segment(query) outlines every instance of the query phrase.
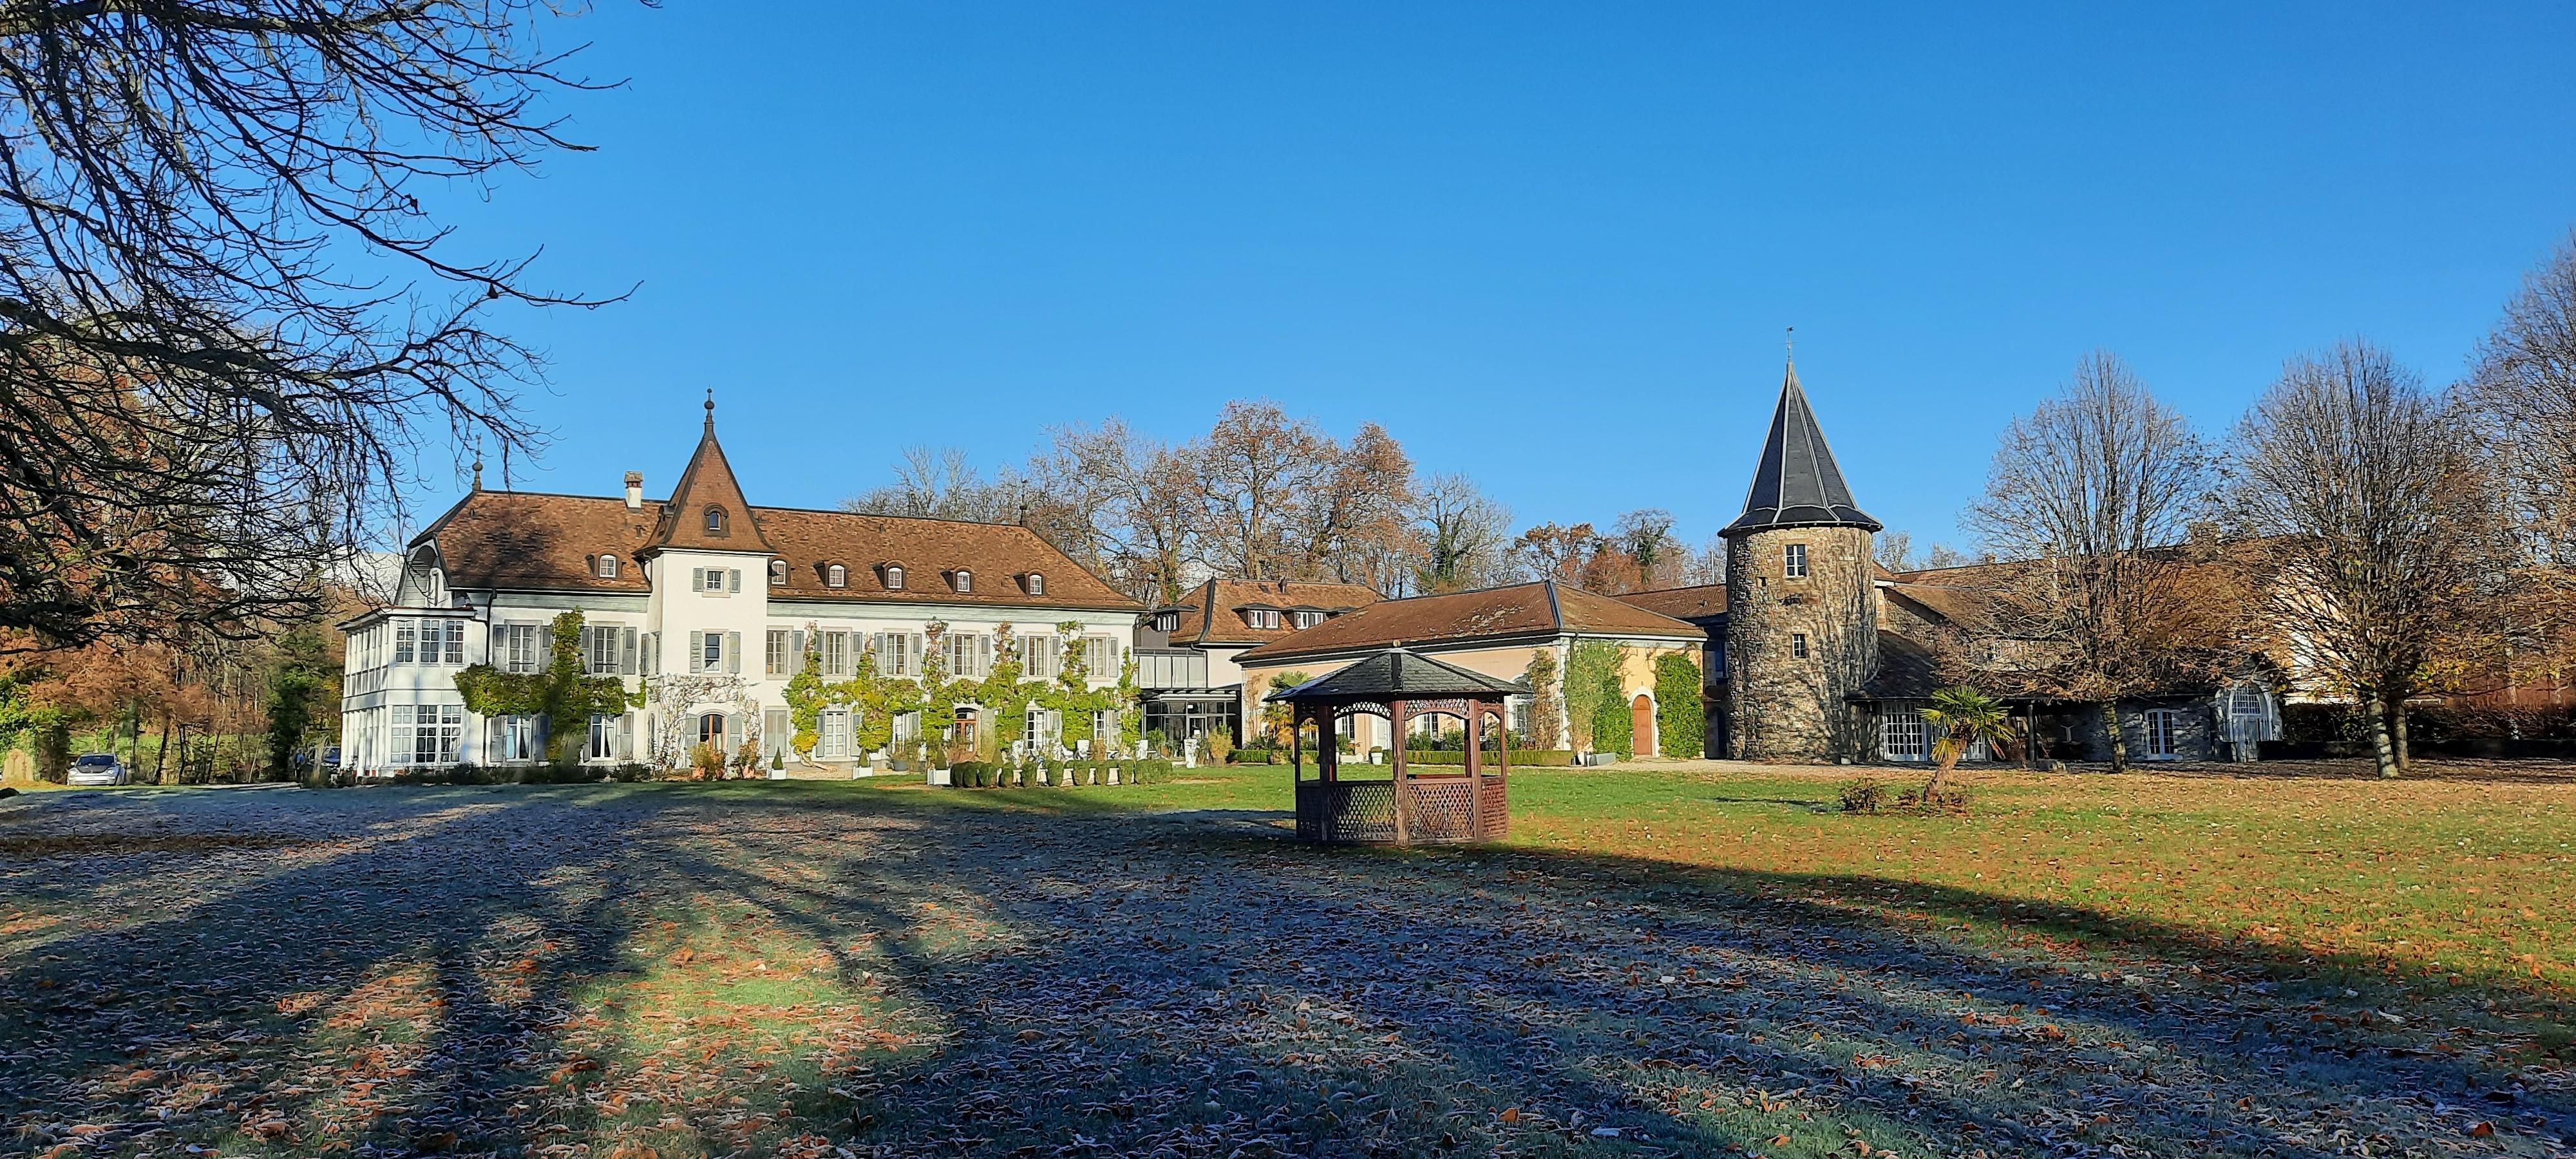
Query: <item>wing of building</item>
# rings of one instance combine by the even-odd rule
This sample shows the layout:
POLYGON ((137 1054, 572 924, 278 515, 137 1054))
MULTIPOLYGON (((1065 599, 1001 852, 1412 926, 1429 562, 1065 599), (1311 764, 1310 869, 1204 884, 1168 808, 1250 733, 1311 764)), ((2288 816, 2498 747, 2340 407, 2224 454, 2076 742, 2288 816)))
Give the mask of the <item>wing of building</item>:
MULTIPOLYGON (((1989 691, 2004 690, 2014 647, 2046 649, 2045 640, 2011 640, 1999 628, 2028 568, 2006 563, 1892 574, 1874 561, 1873 536, 1882 526, 1859 507, 1792 365, 1788 368, 1740 516, 1722 531, 1727 547, 1727 583, 1630 594, 1619 598, 1637 608, 1688 622, 1701 630, 1709 753, 1760 760, 1928 762, 1933 745, 1921 711, 1942 681, 1945 649, 1953 656, 1951 667, 1999 666, 1989 691), (1977 641, 1979 656, 1962 660, 1955 649, 1960 641, 1977 641)), ((2278 736, 2278 713, 2270 683, 2250 654, 2242 678, 2182 685, 2114 706, 2130 752, 2147 760, 2250 755, 2253 742, 2278 736)), ((2107 758, 2109 731, 2098 706, 2015 699, 2046 756, 2088 760, 2107 758)))
POLYGON ((1250 649, 1316 626, 1379 601, 1379 592, 1360 584, 1304 581, 1209 579, 1171 605, 1152 609, 1137 619, 1135 642, 1146 727, 1176 740, 1195 738, 1221 728, 1240 740, 1251 735, 1245 727, 1243 673, 1235 658, 1250 649))
MULTIPOLYGON (((644 708, 591 720, 578 750, 586 761, 679 763, 701 741, 731 752, 747 741, 784 756, 792 733, 785 685, 814 654, 827 680, 847 678, 865 653, 883 676, 918 676, 934 639, 944 671, 969 678, 989 672, 1004 627, 1028 643, 1030 679, 1053 678, 1064 646, 1082 649, 1093 686, 1116 684, 1140 606, 1025 527, 761 506, 749 503, 718 441, 710 402, 701 438, 668 499, 646 499, 641 474, 628 473, 622 496, 575 496, 476 489, 407 545, 395 602, 347 621, 342 750, 346 766, 368 775, 426 766, 497 765, 544 760, 549 741, 543 717, 481 716, 467 710, 455 677, 470 664, 529 674, 547 665, 556 615, 582 612, 581 665, 588 674, 617 677, 647 696, 644 708)), ((853 720, 826 710, 811 757, 830 764, 862 761, 853 720)), ((917 721, 894 720, 895 742, 925 742, 917 721)), ((987 726, 968 705, 955 728, 987 726)), ((1033 711, 1030 729, 1050 725, 1033 711)))

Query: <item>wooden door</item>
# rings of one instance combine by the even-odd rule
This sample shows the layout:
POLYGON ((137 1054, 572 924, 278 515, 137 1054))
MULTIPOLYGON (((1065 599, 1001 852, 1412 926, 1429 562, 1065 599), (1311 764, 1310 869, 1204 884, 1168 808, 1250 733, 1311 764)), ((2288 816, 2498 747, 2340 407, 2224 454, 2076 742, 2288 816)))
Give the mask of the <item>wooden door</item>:
POLYGON ((1655 715, 1653 702, 1648 695, 1641 693, 1632 700, 1632 733, 1634 750, 1639 755, 1656 755, 1659 751, 1655 729, 1655 715))

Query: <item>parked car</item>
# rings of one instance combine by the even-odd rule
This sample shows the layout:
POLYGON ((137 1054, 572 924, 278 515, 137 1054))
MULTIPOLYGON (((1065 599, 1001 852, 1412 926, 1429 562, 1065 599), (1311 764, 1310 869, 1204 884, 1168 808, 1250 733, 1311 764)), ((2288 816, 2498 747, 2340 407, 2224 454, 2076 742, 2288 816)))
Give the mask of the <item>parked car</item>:
POLYGON ((76 786, 105 786, 126 785, 129 780, 129 770, 115 754, 93 753, 79 756, 73 762, 67 776, 68 784, 76 786))

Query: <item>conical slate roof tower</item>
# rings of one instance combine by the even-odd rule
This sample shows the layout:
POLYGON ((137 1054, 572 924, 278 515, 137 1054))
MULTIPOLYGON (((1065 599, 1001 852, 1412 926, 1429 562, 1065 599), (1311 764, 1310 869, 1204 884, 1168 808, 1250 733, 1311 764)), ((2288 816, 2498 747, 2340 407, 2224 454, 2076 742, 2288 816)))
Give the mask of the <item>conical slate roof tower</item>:
POLYGON ((1848 526, 1879 532, 1883 525, 1858 508, 1790 362, 1779 400, 1741 515, 1719 533, 1730 537, 1773 528, 1848 526))

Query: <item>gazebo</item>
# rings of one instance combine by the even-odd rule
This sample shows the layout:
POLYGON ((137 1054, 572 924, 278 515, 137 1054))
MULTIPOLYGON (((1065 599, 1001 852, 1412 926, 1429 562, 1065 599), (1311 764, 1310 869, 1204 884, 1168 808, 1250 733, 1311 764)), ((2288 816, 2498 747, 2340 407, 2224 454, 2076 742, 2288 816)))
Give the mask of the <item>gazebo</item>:
POLYGON ((1301 840, 1330 843, 1456 843, 1497 839, 1507 832, 1508 697, 1523 691, 1516 685, 1397 647, 1385 649, 1332 673, 1272 696, 1292 707, 1297 832, 1301 840), (1407 768, 1404 740, 1409 722, 1427 715, 1452 715, 1466 725, 1467 745, 1458 771, 1419 776, 1407 768), (1342 717, 1360 714, 1380 715, 1391 723, 1390 777, 1345 780, 1335 738, 1342 717), (1303 729, 1309 722, 1319 726, 1317 777, 1308 779, 1303 770, 1303 729), (1489 716, 1496 720, 1496 766, 1489 771, 1482 767, 1483 724, 1489 716))

